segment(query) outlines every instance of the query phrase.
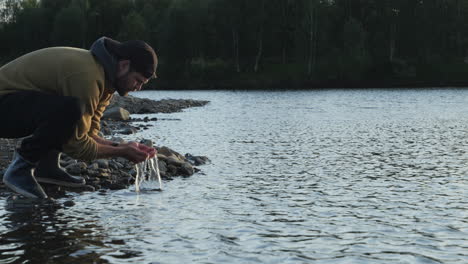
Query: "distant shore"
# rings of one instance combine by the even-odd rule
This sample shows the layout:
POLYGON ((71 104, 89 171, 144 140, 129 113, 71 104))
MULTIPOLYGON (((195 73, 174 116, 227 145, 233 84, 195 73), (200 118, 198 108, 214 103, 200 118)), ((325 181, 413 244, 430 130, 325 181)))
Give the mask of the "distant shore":
POLYGON ((210 81, 200 80, 179 80, 169 81, 157 80, 149 85, 145 90, 234 90, 259 90, 263 89, 282 90, 332 89, 344 89, 349 88, 353 89, 360 88, 445 88, 454 87, 461 88, 468 87, 468 81, 399 81, 395 80, 383 81, 379 80, 367 81, 321 81, 299 80, 255 80, 214 80, 210 81))

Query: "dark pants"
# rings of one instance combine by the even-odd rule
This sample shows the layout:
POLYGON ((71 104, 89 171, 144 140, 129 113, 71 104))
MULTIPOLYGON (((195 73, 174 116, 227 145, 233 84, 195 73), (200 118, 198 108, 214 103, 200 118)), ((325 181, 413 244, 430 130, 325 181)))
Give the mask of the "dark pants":
POLYGON ((37 92, 26 91, 8 94, 0 97, 0 138, 19 138, 29 136, 23 140, 18 151, 24 158, 32 162, 38 161, 40 157, 52 150, 62 151, 62 146, 71 136, 77 122, 81 117, 82 113, 78 99, 74 97, 55 95, 37 92))

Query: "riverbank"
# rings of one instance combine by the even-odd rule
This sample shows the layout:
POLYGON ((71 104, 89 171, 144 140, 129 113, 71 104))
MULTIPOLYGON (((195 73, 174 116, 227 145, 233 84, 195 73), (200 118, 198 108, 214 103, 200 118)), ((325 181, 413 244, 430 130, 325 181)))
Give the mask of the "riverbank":
MULTIPOLYGON (((157 118, 150 119, 146 118, 142 119, 132 118, 130 114, 165 113, 179 112, 190 107, 200 107, 206 105, 209 101, 168 99, 157 101, 129 96, 124 98, 115 94, 101 121, 101 136, 117 142, 124 142, 118 135, 122 134, 134 134, 143 129, 147 129, 157 122, 157 118), (133 122, 145 123, 136 127, 133 122)), ((122 158, 102 159, 86 162, 79 161, 62 154, 60 164, 70 174, 85 177, 87 185, 80 188, 68 188, 47 184, 41 184, 49 196, 54 198, 63 197, 67 191, 82 192, 80 191, 115 190, 126 188, 134 183, 136 174, 135 165, 122 158)), ((188 153, 183 155, 165 146, 156 146, 150 139, 139 142, 154 147, 158 150, 158 161, 161 177, 167 181, 175 177, 189 177, 200 170, 196 167, 204 164, 210 160, 203 156, 195 156, 188 153)), ((13 156, 15 147, 20 143, 20 139, 0 139, 0 173, 2 177, 13 156)), ((0 196, 10 195, 11 191, 0 182, 0 196)))

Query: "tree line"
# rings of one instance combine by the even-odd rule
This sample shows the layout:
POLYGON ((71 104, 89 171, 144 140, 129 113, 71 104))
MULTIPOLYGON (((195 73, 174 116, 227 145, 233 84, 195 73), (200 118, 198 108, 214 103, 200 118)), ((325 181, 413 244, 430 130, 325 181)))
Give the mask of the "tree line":
POLYGON ((190 82, 201 82, 239 80, 249 80, 253 82, 296 82, 339 83, 367 81, 384 82, 407 81, 468 81, 467 47, 468 41, 468 1, 456 0, 117 0, 0 0, 0 62, 4 63, 21 54, 44 47, 61 45, 89 48, 93 41, 104 35, 118 40, 139 39, 145 40, 155 48, 160 58, 159 76, 163 79, 190 82))

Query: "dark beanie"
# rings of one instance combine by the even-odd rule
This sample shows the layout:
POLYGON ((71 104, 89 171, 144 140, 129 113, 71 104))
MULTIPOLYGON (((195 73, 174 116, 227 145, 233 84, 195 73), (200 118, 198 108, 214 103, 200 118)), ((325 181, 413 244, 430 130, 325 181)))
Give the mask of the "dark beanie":
POLYGON ((105 44, 109 51, 115 55, 118 60, 130 60, 132 68, 136 71, 140 73, 146 78, 150 78, 155 77, 155 74, 158 60, 155 52, 152 47, 143 41, 139 40, 132 40, 124 42, 120 42, 106 37, 105 44))

